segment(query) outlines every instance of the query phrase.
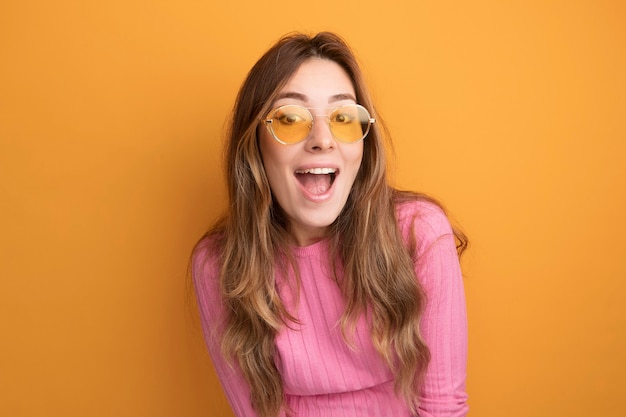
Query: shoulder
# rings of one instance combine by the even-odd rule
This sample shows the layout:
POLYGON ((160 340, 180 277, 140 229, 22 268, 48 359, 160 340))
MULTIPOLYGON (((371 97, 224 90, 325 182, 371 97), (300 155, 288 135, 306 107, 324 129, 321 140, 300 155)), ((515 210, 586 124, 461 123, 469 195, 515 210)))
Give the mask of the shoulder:
POLYGON ((400 232, 406 243, 415 248, 416 255, 422 253, 436 241, 445 236, 453 236, 453 231, 445 211, 438 205, 434 202, 427 199, 417 196, 414 198, 396 203, 396 215, 400 232))
POLYGON ((191 268, 192 276, 198 297, 206 296, 210 297, 219 294, 219 270, 220 250, 219 252, 220 243, 219 238, 215 235, 205 235, 196 245, 193 251, 191 261, 191 268))
POLYGON ((207 234, 200 239, 194 248, 192 255, 192 266, 193 270, 203 269, 204 268, 217 265, 219 258, 219 245, 220 247, 219 238, 215 235, 207 234))

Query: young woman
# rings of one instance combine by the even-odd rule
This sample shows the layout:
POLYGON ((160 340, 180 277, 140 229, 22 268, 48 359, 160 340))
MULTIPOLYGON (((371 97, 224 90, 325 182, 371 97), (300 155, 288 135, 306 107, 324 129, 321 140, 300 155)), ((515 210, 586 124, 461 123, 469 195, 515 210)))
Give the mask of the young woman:
POLYGON ((192 260, 192 271, 204 334, 216 370, 235 414, 242 417, 311 416, 361 417, 366 416, 464 416, 467 411, 465 380, 467 337, 464 294, 458 256, 468 243, 462 233, 452 228, 439 205, 424 195, 397 191, 387 183, 381 126, 353 54, 342 39, 329 32, 310 37, 298 33, 279 40, 252 68, 239 92, 232 117, 226 154, 229 209, 217 224, 197 243, 192 260))

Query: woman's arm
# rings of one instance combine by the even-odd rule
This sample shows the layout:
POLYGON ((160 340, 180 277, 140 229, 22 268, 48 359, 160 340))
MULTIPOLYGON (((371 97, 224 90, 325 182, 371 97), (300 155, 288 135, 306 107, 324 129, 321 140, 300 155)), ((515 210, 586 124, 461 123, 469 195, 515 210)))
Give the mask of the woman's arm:
POLYGON ((257 415, 252 408, 250 401, 250 390, 236 361, 229 362, 222 353, 221 346, 222 327, 225 322, 226 317, 219 289, 219 269, 217 263, 217 256, 211 250, 211 244, 206 238, 197 246, 192 259, 192 276, 195 288, 202 327, 205 340, 215 369, 227 398, 235 415, 239 417, 256 417, 257 415))
POLYGON ((426 295, 426 302, 420 324, 421 333, 431 353, 431 358, 420 393, 419 417, 463 417, 468 413, 467 396, 465 387, 467 354, 467 322, 463 282, 456 247, 456 242, 447 218, 439 208, 429 203, 419 203, 419 208, 411 229, 417 240, 415 271, 426 295))

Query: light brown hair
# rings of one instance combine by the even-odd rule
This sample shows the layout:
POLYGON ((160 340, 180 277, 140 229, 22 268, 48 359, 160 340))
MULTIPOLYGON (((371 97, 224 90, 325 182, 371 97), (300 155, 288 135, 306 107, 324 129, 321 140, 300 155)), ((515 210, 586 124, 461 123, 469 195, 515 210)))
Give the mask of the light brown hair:
MULTIPOLYGON (((276 417, 284 404, 283 382, 274 362, 275 337, 281 328, 298 320, 288 314, 275 289, 275 268, 289 269, 293 266, 288 248, 291 243, 287 223, 280 207, 275 202, 262 164, 257 135, 261 120, 269 112, 277 94, 302 63, 313 58, 328 59, 340 65, 352 80, 357 101, 377 117, 357 61, 347 44, 336 34, 323 32, 311 37, 303 34, 292 34, 281 39, 262 56, 250 71, 237 96, 229 131, 225 154, 229 201, 228 210, 203 239, 212 238, 221 265, 219 278, 221 293, 228 316, 221 343, 225 356, 237 361, 251 389, 251 403, 261 417, 276 417)), ((418 324, 425 297, 415 276, 412 248, 404 243, 398 228, 395 207, 399 202, 412 199, 430 199, 423 195, 396 191, 388 184, 382 125, 378 119, 365 139, 362 163, 346 205, 329 230, 327 238, 338 257, 331 266, 335 272, 341 264, 344 270, 342 278, 335 276, 347 306, 341 324, 346 343, 350 343, 350 334, 360 316, 370 311, 372 338, 375 346, 395 374, 396 392, 405 398, 410 408, 415 410, 418 388, 430 358, 429 350, 421 338, 418 324)), ((454 230, 459 242, 459 254, 468 242, 462 232, 454 230)))

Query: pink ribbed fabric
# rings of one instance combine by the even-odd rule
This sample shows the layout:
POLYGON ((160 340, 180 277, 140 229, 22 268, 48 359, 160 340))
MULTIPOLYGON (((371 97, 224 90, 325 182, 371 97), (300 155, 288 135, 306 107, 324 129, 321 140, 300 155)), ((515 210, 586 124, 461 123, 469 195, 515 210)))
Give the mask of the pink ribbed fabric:
MULTIPOLYGON (((283 379, 287 405, 299 417, 355 417, 412 416, 406 404, 394 394, 392 374, 373 346, 365 318, 359 321, 351 340, 354 346, 348 346, 342 337, 339 321, 345 306, 338 287, 329 273, 329 255, 326 241, 320 241, 310 246, 293 248, 302 280, 298 304, 291 277, 277 276, 277 289, 286 307, 300 322, 282 330, 276 340, 276 362, 283 379)), ((397 210, 400 228, 406 240, 412 233, 417 239, 416 274, 427 295, 426 306, 419 326, 431 352, 431 359, 420 395, 419 417, 458 417, 466 415, 468 410, 465 386, 467 351, 467 327, 463 284, 453 236, 448 220, 438 207, 426 202, 403 203, 397 210)), ((236 417, 256 417, 249 403, 249 388, 236 364, 228 365, 220 350, 220 329, 226 317, 219 294, 217 254, 210 252, 208 243, 202 242, 194 253, 193 270, 204 335, 216 370, 236 417)))

